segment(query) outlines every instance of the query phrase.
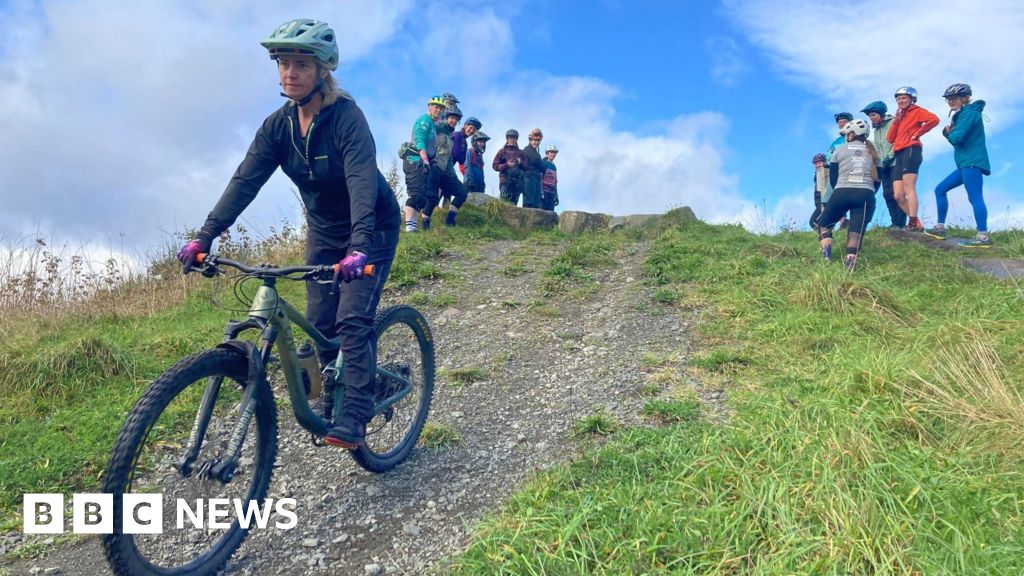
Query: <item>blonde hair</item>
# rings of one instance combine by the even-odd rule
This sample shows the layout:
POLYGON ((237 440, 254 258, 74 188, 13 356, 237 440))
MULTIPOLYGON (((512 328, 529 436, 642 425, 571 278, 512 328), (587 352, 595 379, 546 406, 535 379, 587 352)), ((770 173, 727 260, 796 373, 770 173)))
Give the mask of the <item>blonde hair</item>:
POLYGON ((333 104, 339 99, 354 100, 350 93, 340 88, 332 73, 328 72, 323 81, 323 86, 321 90, 323 95, 323 105, 326 106, 333 104))
MULTIPOLYGON (((327 74, 323 79, 321 90, 323 101, 323 106, 327 106, 333 104, 340 99, 355 101, 350 93, 345 90, 340 88, 332 73, 328 70, 327 74)), ((328 69, 323 64, 317 61, 318 73, 328 69)), ((291 105, 295 105, 295 101, 290 101, 291 105)))

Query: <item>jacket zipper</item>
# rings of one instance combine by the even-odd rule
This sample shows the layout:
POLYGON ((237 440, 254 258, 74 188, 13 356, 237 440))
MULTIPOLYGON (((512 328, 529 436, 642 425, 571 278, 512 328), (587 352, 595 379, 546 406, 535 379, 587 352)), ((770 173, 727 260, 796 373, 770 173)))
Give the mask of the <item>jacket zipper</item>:
POLYGON ((314 180, 314 176, 309 158, 309 148, 313 131, 316 124, 315 117, 311 122, 306 135, 305 144, 305 155, 304 157, 309 175, 309 180, 314 180))
POLYGON ((315 120, 311 123, 306 136, 304 144, 305 148, 305 153, 295 144, 294 135, 294 122, 289 114, 287 117, 289 123, 290 139, 294 149, 295 149, 303 160, 307 168, 309 179, 313 181, 314 177, 309 159, 309 148, 310 138, 315 124, 315 120))

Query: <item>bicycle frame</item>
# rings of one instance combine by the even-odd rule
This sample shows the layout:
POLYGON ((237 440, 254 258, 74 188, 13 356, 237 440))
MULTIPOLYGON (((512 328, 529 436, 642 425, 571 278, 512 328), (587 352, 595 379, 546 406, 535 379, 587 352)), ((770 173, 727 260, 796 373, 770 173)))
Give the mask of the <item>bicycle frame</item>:
MULTIPOLYGON (((282 298, 276 290, 276 278, 264 278, 253 299, 246 321, 229 321, 221 346, 245 348, 250 358, 250 383, 254 382, 252 371, 259 371, 256 377, 261 378, 270 357, 270 350, 276 346, 278 357, 295 417, 302 427, 317 437, 325 436, 330 426, 329 422, 311 410, 303 384, 292 325, 296 325, 322 349, 332 350, 340 348, 339 340, 326 337, 306 319, 304 315, 282 298), (258 329, 264 335, 259 350, 248 344, 236 340, 238 335, 249 329, 258 329)), ((233 476, 251 420, 255 412, 256 385, 247 385, 239 409, 239 419, 235 426, 225 458, 198 472, 229 482, 233 476)), ((179 470, 187 477, 191 472, 193 463, 199 454, 223 378, 209 378, 184 454, 178 461, 179 470)), ((399 374, 376 367, 376 375, 402 383, 401 391, 375 404, 375 414, 383 411, 406 396, 413 389, 410 380, 399 374)), ((344 390, 342 379, 343 359, 339 352, 337 360, 325 368, 324 372, 332 372, 336 385, 324 390, 325 395, 330 388, 334 394, 334 406, 342 406, 344 390)))

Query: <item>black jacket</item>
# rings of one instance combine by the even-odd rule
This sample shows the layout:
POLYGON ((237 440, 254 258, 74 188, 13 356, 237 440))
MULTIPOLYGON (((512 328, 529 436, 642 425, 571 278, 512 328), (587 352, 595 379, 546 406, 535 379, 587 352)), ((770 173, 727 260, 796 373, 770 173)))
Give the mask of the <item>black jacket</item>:
POLYGON ((377 167, 375 144, 364 115, 354 101, 340 97, 336 102, 321 109, 309 127, 306 140, 300 137, 297 107, 289 102, 268 117, 257 132, 254 140, 219 201, 209 215, 198 236, 211 240, 230 227, 278 167, 296 184, 305 206, 310 234, 343 248, 368 253, 376 231, 397 231, 401 221, 396 197, 377 167))
POLYGON ((523 169, 532 176, 541 177, 545 170, 544 159, 540 154, 539 150, 528 144, 522 150, 524 161, 523 169))

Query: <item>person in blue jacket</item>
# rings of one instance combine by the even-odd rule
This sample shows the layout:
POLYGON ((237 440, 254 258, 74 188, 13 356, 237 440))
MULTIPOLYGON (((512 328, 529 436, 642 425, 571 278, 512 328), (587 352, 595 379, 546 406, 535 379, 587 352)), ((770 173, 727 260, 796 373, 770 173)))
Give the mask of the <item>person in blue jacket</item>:
POLYGON ((431 194, 436 194, 437 186, 432 167, 435 163, 437 148, 437 134, 435 124, 444 109, 444 99, 440 96, 434 96, 428 101, 426 114, 421 115, 413 124, 411 140, 400 148, 399 154, 402 159, 408 197, 405 204, 405 228, 407 232, 417 232, 419 218, 422 212, 423 217, 429 219, 430 214, 424 212, 431 203, 431 194))
POLYGON ((481 131, 474 134, 472 138, 472 145, 467 155, 467 159, 465 177, 465 185, 468 192, 485 193, 484 167, 485 163, 483 156, 486 149, 486 143, 490 138, 488 135, 481 131))
POLYGON ((949 207, 948 192, 963 185, 973 210, 977 228, 977 237, 958 243, 963 247, 991 247, 992 243, 987 231, 987 209, 983 196, 983 175, 989 175, 991 171, 985 140, 982 114, 985 106, 984 99, 971 102, 972 90, 968 84, 956 83, 947 88, 943 96, 949 105, 952 116, 950 124, 943 129, 942 133, 953 146, 956 169, 937 185, 935 191, 937 204, 938 222, 934 227, 926 231, 928 235, 941 239, 946 237, 944 226, 949 207))

